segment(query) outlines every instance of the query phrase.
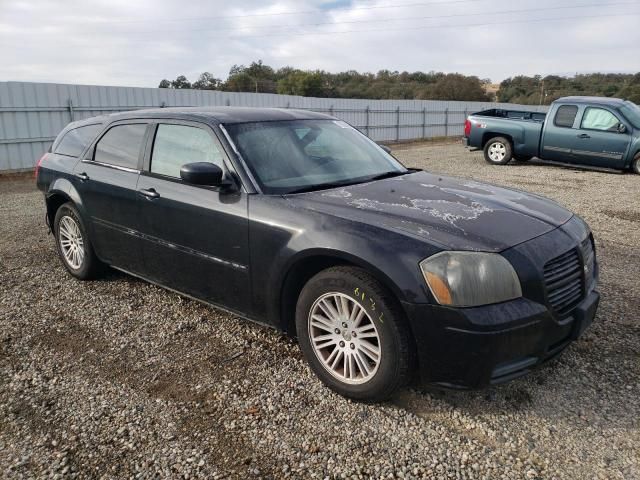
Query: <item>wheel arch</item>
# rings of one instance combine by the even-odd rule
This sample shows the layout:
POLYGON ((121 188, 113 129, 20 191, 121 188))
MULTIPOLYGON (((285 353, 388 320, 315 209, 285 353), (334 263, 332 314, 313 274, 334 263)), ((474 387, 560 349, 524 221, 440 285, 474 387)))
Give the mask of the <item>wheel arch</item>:
POLYGON ((275 282, 279 287, 279 293, 276 297, 275 307, 277 327, 292 336, 295 336, 295 310, 298 297, 304 286, 314 275, 328 268, 336 266, 349 266, 361 268, 370 274, 386 288, 399 303, 403 295, 393 281, 383 271, 361 258, 348 253, 331 250, 315 249, 303 252, 291 260, 286 266, 279 282, 275 282))
POLYGON ((492 139, 497 137, 501 137, 507 139, 511 143, 512 151, 514 146, 514 140, 512 135, 506 133, 494 132, 484 132, 482 139, 482 149, 484 149, 488 142, 492 139))
MULTIPOLYGON (((82 217, 86 219, 86 214, 83 203, 79 194, 73 185, 68 179, 60 178, 51 184, 45 195, 45 199, 47 214, 47 219, 49 227, 53 230, 53 225, 57 211, 63 203, 71 202, 78 210, 82 217)), ((85 220, 85 228, 90 227, 85 220)))

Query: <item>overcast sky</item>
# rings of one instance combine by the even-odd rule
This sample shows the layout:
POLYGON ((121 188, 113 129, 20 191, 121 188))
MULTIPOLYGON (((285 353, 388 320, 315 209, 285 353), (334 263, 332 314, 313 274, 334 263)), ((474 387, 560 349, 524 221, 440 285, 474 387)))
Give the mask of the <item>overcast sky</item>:
POLYGON ((458 72, 499 81, 516 74, 552 74, 569 75, 579 72, 640 72, 640 0, 313 0, 309 1, 281 0, 248 1, 198 0, 181 1, 171 0, 0 0, 0 81, 12 80, 156 87, 162 78, 172 79, 183 73, 192 82, 205 70, 224 80, 232 64, 246 64, 259 59, 276 68, 288 65, 305 69, 376 71, 381 69, 458 72))

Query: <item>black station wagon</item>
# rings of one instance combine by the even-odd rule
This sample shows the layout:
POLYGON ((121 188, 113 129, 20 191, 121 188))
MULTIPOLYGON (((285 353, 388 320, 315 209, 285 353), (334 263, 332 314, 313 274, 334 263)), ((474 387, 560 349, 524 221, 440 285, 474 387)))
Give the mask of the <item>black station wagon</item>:
POLYGON ((92 279, 109 266, 296 336, 312 369, 323 382, 341 394, 361 400, 380 401, 415 377, 432 385, 453 388, 476 388, 513 379, 557 355, 593 321, 599 300, 596 284, 598 271, 592 234, 584 221, 552 201, 519 191, 406 168, 387 151, 346 123, 326 115, 286 109, 224 108, 162 109, 121 113, 72 123, 64 129, 36 167, 37 184, 45 196, 48 226, 53 230, 62 264, 78 279, 92 279))

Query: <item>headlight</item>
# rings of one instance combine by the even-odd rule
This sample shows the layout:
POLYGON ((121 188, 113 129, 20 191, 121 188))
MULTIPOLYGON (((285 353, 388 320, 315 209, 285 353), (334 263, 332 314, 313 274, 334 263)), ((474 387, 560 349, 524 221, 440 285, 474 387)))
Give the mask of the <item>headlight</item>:
POLYGON ((465 307, 477 306, 497 303, 521 297, 522 293, 519 279, 511 264, 500 254, 473 252, 442 252, 424 260, 420 264, 426 282, 437 301, 442 305, 465 307))

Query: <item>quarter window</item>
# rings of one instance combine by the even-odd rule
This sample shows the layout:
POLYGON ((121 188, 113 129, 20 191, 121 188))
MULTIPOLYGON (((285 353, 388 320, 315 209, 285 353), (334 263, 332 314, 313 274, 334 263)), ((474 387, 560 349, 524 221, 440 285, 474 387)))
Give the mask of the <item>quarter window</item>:
POLYGON ((58 144, 54 153, 67 156, 78 157, 93 140, 102 126, 99 124, 94 124, 72 129, 66 133, 58 144))
POLYGON ((620 123, 617 117, 608 111, 600 108, 587 108, 583 117, 581 128, 586 129, 616 132, 619 124, 620 123))
POLYGON ((150 172, 177 178, 180 178, 180 168, 185 164, 197 162, 207 162, 216 164, 222 167, 222 155, 219 149, 208 132, 200 128, 182 125, 159 124, 155 138, 150 168, 150 172))
POLYGON ((111 165, 135 169, 138 169, 138 162, 144 139, 147 124, 126 124, 115 126, 108 130, 106 134, 101 138, 97 144, 94 157, 94 161, 111 165))
POLYGON ((554 125, 560 127, 568 128, 572 128, 578 111, 578 107, 574 105, 563 105, 558 108, 554 121, 554 125))

